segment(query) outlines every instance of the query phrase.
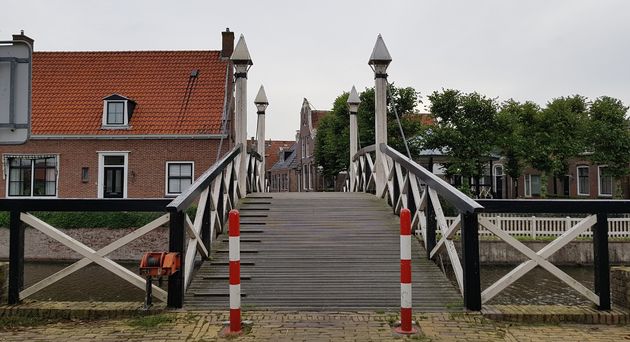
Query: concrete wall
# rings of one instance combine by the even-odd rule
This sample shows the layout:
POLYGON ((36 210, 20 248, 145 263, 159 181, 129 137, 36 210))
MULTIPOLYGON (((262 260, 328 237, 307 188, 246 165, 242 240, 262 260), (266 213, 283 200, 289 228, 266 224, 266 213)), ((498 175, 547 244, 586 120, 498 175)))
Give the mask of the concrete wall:
MULTIPOLYGON (((483 264, 518 264, 529 259, 512 247, 502 241, 480 241, 480 262, 483 264)), ((593 265, 593 246, 592 241, 573 241, 552 255, 548 260, 556 265, 593 265)), ((630 262, 630 242, 622 241, 609 242, 610 264, 622 264, 630 262)), ((531 242, 522 242, 531 249, 537 251, 545 246, 550 242, 545 242, 529 241, 531 242)), ((459 242, 455 243, 459 255, 461 256, 461 246, 459 242)), ((448 257, 444 251, 442 255, 444 261, 448 261, 448 257)))
POLYGON ((630 309, 630 267, 613 267, 611 270, 611 284, 612 300, 613 304, 619 307, 630 309))

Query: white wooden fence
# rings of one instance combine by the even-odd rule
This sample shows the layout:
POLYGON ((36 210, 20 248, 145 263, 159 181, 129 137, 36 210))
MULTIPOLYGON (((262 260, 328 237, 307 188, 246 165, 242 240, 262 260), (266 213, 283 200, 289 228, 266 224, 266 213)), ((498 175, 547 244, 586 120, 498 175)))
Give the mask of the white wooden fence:
MULTIPOLYGON (((580 222, 585 217, 551 217, 547 216, 543 217, 518 215, 514 214, 480 214, 479 217, 484 217, 499 228, 512 236, 519 237, 539 238, 544 237, 556 237, 561 235, 571 227, 580 222)), ((630 216, 621 217, 608 218, 609 237, 614 238, 626 238, 630 237, 630 216)), ((479 230, 480 236, 490 236, 495 235, 481 226, 479 230)), ((577 236, 584 238, 592 237, 592 231, 588 230, 577 236)), ((449 226, 454 222, 457 217, 446 217, 446 221, 449 226)))

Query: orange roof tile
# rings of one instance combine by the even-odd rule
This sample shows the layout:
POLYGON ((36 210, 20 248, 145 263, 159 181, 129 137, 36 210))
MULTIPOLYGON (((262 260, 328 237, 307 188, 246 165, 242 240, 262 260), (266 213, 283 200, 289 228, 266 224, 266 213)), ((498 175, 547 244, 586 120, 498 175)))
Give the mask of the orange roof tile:
POLYGON ((32 112, 32 135, 138 135, 219 134, 224 103, 227 61, 220 59, 220 51, 130 51, 126 52, 34 52, 33 57, 32 112), (112 94, 125 96, 136 103, 129 125, 129 129, 102 129, 103 99, 112 94), (182 110, 192 69, 199 69, 199 74, 192 90, 186 110, 182 110))

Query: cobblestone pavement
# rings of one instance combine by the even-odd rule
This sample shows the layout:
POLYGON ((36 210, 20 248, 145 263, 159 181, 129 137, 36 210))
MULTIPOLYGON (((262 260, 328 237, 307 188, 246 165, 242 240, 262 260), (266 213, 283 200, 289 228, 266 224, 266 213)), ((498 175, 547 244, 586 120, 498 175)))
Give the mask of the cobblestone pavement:
MULTIPOLYGON (((422 334, 403 338, 393 334, 389 325, 398 317, 395 313, 351 312, 344 313, 251 311, 244 314, 244 319, 252 320, 253 324, 249 333, 229 340, 234 341, 387 341, 403 339, 425 341, 605 341, 630 341, 630 325, 585 325, 567 324, 547 325, 509 324, 490 321, 477 314, 415 314, 422 334)), ((169 341, 206 341, 227 340, 219 334, 227 317, 226 312, 177 312, 142 318, 88 321, 66 321, 38 325, 7 328, 6 318, 0 318, 0 341, 150 341, 154 342, 169 341)))

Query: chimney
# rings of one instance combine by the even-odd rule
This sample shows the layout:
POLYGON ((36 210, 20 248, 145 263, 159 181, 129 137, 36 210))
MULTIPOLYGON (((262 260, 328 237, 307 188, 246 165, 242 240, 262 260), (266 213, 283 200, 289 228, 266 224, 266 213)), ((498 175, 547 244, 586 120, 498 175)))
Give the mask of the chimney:
POLYGON ((222 32, 222 46, 221 57, 228 58, 232 55, 234 48, 234 33, 229 30, 229 28, 226 28, 226 31, 222 32))
POLYGON ((34 40, 31 38, 25 35, 23 30, 21 30, 20 34, 13 34, 12 37, 14 41, 23 41, 28 42, 31 46, 33 49, 34 45, 34 40))

